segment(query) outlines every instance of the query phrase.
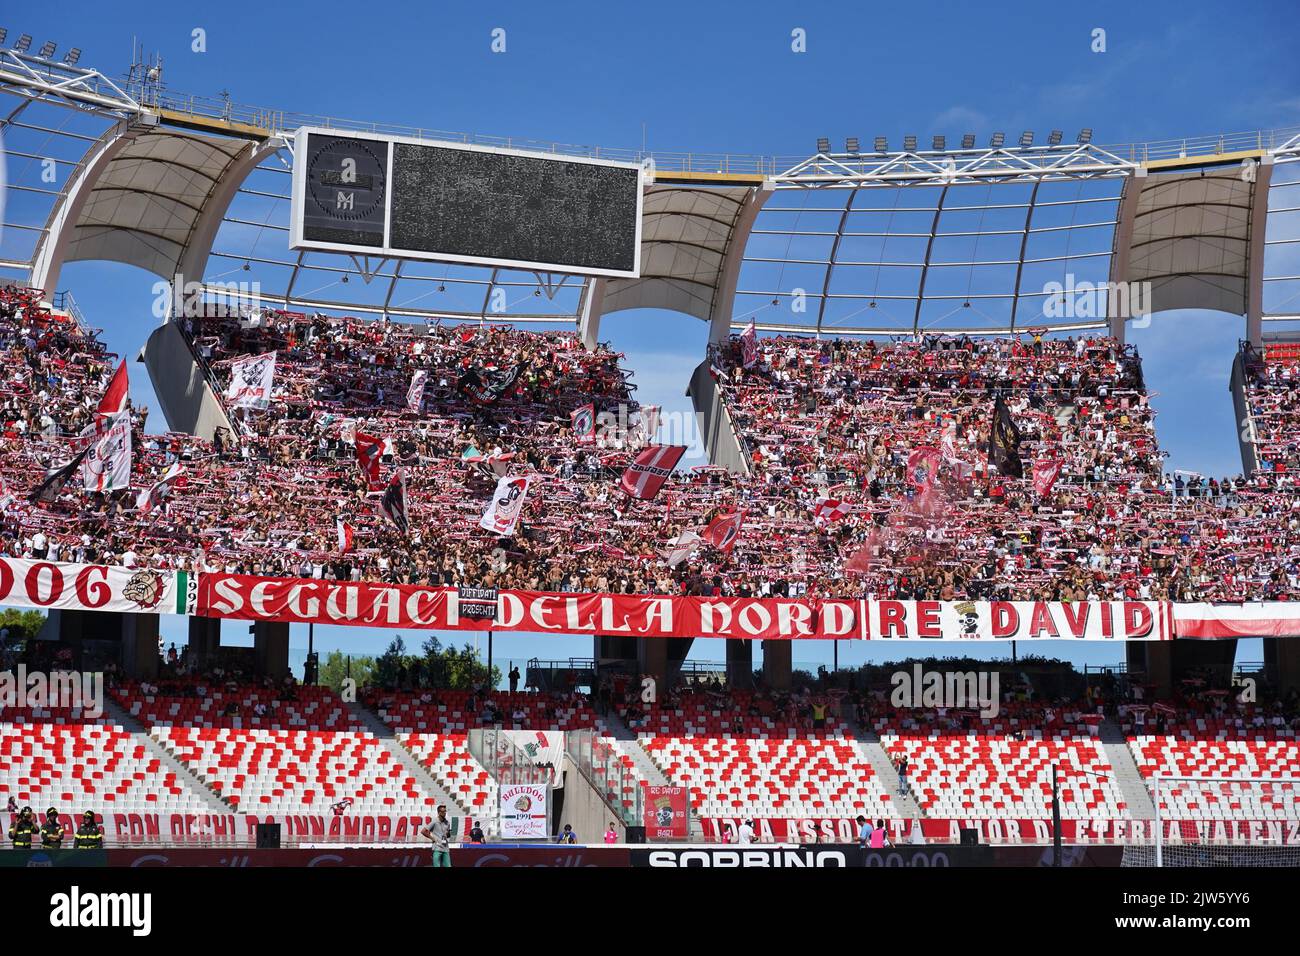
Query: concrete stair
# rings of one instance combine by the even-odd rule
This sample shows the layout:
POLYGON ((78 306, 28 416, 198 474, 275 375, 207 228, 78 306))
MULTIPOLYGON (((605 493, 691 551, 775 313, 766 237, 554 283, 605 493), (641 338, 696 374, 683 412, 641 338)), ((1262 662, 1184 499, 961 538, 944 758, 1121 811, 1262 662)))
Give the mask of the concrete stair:
MULTIPOLYGON (((380 745, 390 752, 415 779, 417 783, 440 803, 446 803, 449 809, 455 807, 468 814, 472 812, 464 807, 419 763, 418 759, 397 740, 395 731, 376 714, 356 702, 348 702, 347 705, 355 717, 378 738, 380 745)), ((479 820, 486 831, 494 823, 488 816, 479 820)))
POLYGON ((147 728, 107 694, 104 701, 105 713, 129 731, 152 753, 174 772, 178 780, 187 785, 200 796, 208 810, 213 813, 229 814, 237 811, 217 794, 194 769, 180 760, 162 743, 153 737, 147 728))
POLYGON ((1127 813, 1131 818, 1141 820, 1155 820, 1156 814, 1150 792, 1138 769, 1122 729, 1108 718, 1101 722, 1098 739, 1114 772, 1127 808, 1127 813))

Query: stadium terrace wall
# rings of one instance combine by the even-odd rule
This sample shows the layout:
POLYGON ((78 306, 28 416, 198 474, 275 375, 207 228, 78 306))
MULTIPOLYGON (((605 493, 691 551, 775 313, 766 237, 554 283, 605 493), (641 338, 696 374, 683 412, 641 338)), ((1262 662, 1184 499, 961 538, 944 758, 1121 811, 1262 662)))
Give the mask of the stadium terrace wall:
POLYGON ((189 615, 257 621, 448 630, 778 640, 1018 640, 1161 641, 1179 638, 1300 637, 1300 603, 1278 602, 1231 605, 1181 604, 1157 601, 1048 602, 1015 601, 973 602, 758 598, 563 593, 504 590, 497 592, 495 618, 463 615, 459 589, 451 587, 264 577, 216 572, 192 572, 76 564, 0 557, 0 605, 40 609, 65 609, 189 615))

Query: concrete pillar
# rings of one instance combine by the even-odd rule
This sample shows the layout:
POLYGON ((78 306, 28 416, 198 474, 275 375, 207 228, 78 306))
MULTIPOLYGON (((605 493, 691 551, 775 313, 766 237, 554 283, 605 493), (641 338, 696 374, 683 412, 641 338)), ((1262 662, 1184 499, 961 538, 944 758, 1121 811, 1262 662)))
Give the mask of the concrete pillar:
POLYGON ((123 613, 121 619, 122 667, 127 676, 137 680, 144 679, 153 679, 158 676, 160 659, 158 649, 160 619, 158 615, 123 613))
POLYGON ((1300 639, 1292 638, 1265 638, 1263 641, 1266 670, 1269 680, 1273 682, 1278 693, 1285 694, 1293 689, 1300 691, 1300 639))
POLYGON ((745 639, 726 639, 726 669, 728 686, 734 689, 746 690, 753 688, 753 664, 752 641, 745 639))
POLYGON ((221 618, 196 617, 188 619, 188 661, 199 666, 205 666, 215 658, 220 644, 221 618))
POLYGON ((254 659, 257 673, 279 679, 289 670, 289 624, 285 622, 258 622, 253 626, 254 646, 254 659))
POLYGON ((641 673, 652 677, 656 680, 660 694, 667 689, 668 651, 668 644, 666 639, 660 638, 638 638, 638 666, 641 673))
POLYGON ((1134 642, 1126 643, 1126 660, 1129 674, 1141 673, 1145 675, 1145 682, 1155 685, 1155 693, 1160 696, 1169 696, 1173 683, 1173 641, 1149 642, 1134 642))
POLYGON ((790 690, 792 683, 792 642, 788 640, 763 640, 763 675, 766 686, 773 690, 790 690))

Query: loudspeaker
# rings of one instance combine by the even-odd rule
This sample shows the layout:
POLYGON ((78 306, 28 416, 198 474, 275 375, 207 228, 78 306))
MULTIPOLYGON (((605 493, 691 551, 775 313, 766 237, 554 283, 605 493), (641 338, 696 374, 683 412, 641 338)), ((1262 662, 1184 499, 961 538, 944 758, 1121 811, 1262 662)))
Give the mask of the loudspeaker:
POLYGON ((256 849, 279 849, 281 844, 281 825, 277 823, 259 823, 256 827, 256 849))
POLYGON ((627 826, 625 829, 625 842, 629 844, 646 844, 646 828, 643 826, 627 826))
POLYGON ((979 846, 979 830, 972 828, 962 828, 960 831, 960 846, 979 846))

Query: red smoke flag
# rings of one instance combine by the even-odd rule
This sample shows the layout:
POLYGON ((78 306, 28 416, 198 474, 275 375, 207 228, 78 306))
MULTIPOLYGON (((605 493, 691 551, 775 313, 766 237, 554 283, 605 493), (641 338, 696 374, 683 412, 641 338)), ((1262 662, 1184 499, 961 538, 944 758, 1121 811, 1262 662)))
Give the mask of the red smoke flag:
POLYGON ((354 531, 351 525, 339 518, 336 522, 339 554, 344 556, 352 550, 354 541, 354 531))
POLYGON ((876 556, 874 550, 879 540, 879 534, 873 529, 866 541, 850 558, 845 565, 845 570, 854 573, 869 573, 876 556))
POLYGON ((742 357, 743 368, 750 368, 758 359, 757 339, 755 321, 751 321, 740 337, 740 342, 742 357))
POLYGON ((852 505, 847 502, 826 498, 819 498, 814 505, 814 522, 817 527, 821 528, 843 519, 852 509, 852 505))
POLYGON ((914 488, 925 489, 934 484, 937 475, 941 460, 940 452, 933 448, 921 448, 913 451, 908 459, 907 472, 908 484, 914 488))
POLYGON ((1063 468, 1063 460, 1040 460, 1033 463, 1033 484, 1035 492, 1041 497, 1047 497, 1050 493, 1063 468))
POLYGON ((712 520, 704 532, 703 539, 724 553, 729 554, 737 542, 743 523, 745 515, 744 510, 724 515, 719 515, 712 520))
POLYGON ((649 500, 654 498, 686 451, 686 446, 672 446, 650 445, 637 454, 631 466, 627 468, 622 477, 620 483, 621 489, 631 497, 643 500, 649 500))
POLYGON ((112 416, 120 413, 125 410, 129 386, 126 362, 124 359, 113 375, 108 387, 100 401, 96 410, 96 416, 112 416))
POLYGON ((382 486, 380 466, 380 461, 384 452, 385 444, 384 440, 358 431, 355 434, 355 445, 357 460, 359 465, 366 476, 371 490, 376 490, 382 486))
POLYGON ((596 417, 594 404, 590 403, 575 410, 571 413, 571 423, 576 442, 580 444, 589 444, 595 442, 595 427, 596 417))

